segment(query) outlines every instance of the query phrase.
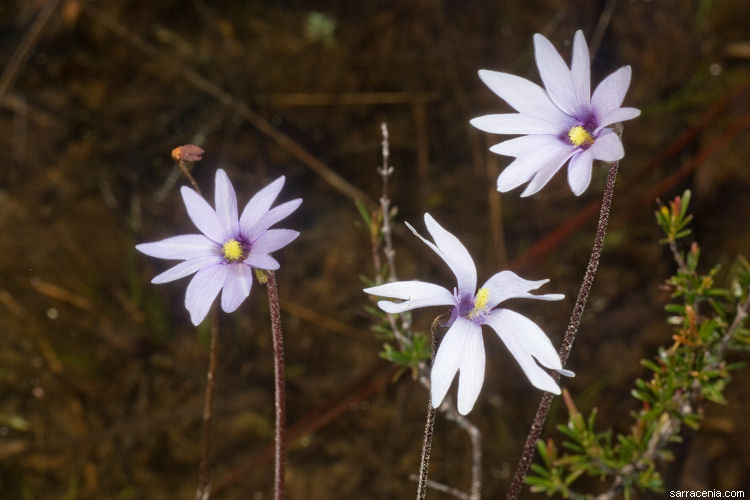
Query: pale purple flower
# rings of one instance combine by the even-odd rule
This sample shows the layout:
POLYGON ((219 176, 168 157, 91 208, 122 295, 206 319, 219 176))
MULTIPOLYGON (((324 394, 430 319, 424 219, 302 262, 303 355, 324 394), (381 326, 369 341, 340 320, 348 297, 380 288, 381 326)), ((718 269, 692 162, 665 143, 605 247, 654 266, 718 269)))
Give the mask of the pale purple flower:
POLYGON ((541 300, 560 300, 565 297, 560 294, 534 295, 530 293, 550 280, 530 281, 521 278, 511 271, 503 271, 494 275, 477 291, 477 275, 474 263, 467 250, 457 238, 437 223, 429 214, 424 214, 425 224, 435 243, 431 242, 419 235, 413 227, 407 223, 410 230, 442 258, 456 276, 457 286, 452 292, 442 286, 420 281, 399 281, 368 288, 363 291, 373 295, 404 300, 400 302, 379 301, 378 306, 385 312, 395 314, 421 307, 438 306, 451 306, 452 312, 448 329, 436 353, 431 373, 431 402, 436 409, 442 402, 457 372, 459 373, 457 405, 459 412, 464 415, 471 411, 483 384, 485 365, 485 355, 481 326, 487 325, 494 330, 519 364, 524 373, 535 387, 559 395, 560 389, 554 380, 539 364, 567 376, 573 376, 572 372, 563 369, 558 355, 551 342, 539 326, 521 314, 497 306, 503 301, 513 298, 531 298, 541 300))
POLYGON ((137 250, 153 257, 183 261, 153 278, 151 283, 166 283, 195 273, 186 290, 185 305, 190 314, 192 323, 197 326, 205 317, 218 293, 222 290, 221 307, 227 313, 235 311, 250 293, 252 282, 252 269, 277 270, 280 264, 268 254, 287 245, 299 235, 297 231, 286 229, 268 229, 274 224, 285 218, 298 208, 302 200, 296 199, 271 208, 285 181, 284 176, 278 178, 255 194, 247 204, 239 217, 235 191, 225 171, 218 168, 215 178, 215 210, 196 192, 188 187, 182 187, 181 192, 189 217, 202 234, 190 234, 171 237, 157 242, 136 245, 137 250))
POLYGON ((504 141, 491 147, 492 152, 517 158, 498 176, 497 189, 503 193, 529 182, 521 196, 528 196, 538 192, 569 159, 568 182, 574 194, 579 195, 585 191, 591 180, 593 159, 611 162, 623 158, 624 152, 619 136, 607 126, 640 116, 639 109, 621 106, 631 79, 631 66, 622 67, 607 76, 590 95, 590 69, 589 52, 583 33, 579 29, 574 36, 571 68, 569 68, 549 40, 540 34, 534 34, 535 59, 545 89, 526 79, 506 73, 486 70, 479 70, 479 77, 489 88, 519 113, 491 114, 472 119, 470 123, 481 130, 498 134, 525 134, 521 137, 504 141))

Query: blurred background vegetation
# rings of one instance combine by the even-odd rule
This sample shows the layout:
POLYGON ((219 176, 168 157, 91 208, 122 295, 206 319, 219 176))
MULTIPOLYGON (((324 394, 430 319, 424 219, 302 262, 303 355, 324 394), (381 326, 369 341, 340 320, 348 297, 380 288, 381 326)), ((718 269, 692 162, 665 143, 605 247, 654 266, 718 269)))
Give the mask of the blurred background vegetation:
MULTIPOLYGON (((647 1, 643 0, 371 1, 170 1, 4 0, 0 5, 0 492, 2 499, 192 498, 197 482, 201 410, 207 362, 207 327, 192 328, 183 305, 185 282, 156 287, 148 282, 166 264, 135 253, 134 244, 192 231, 178 192, 181 179, 169 155, 176 145, 195 142, 208 151, 193 172, 210 197, 216 167, 226 168, 242 203, 263 184, 283 173, 288 178, 282 199, 304 197, 303 207, 285 222, 303 236, 278 256, 283 265, 278 274, 286 337, 290 447, 287 480, 290 498, 401 498, 413 496, 427 393, 406 374, 392 384, 392 368, 378 356, 382 342, 371 330, 359 276, 373 274, 368 235, 357 227, 353 195, 372 203, 379 196, 380 122, 389 123, 394 172, 391 195, 402 219, 420 225, 426 210, 467 244, 484 278, 502 268, 512 268, 528 279, 552 278, 547 292, 564 292, 568 298, 560 303, 513 305, 536 320, 558 345, 593 241, 594 215, 607 169, 597 166, 591 188, 580 198, 572 197, 563 172, 530 200, 495 192, 494 179, 510 159, 491 155, 486 148, 500 140, 470 128, 469 118, 508 109, 476 77, 478 68, 508 71, 540 81, 533 62, 531 35, 537 31, 548 36, 568 60, 573 31, 582 27, 592 47, 594 83, 624 63, 633 66, 633 81, 625 103, 643 109, 643 117, 625 124, 623 159, 601 266, 569 365, 578 375, 566 383, 582 412, 598 406, 600 423, 626 430, 639 403, 628 395, 634 379, 646 372, 639 362, 671 339, 663 308, 670 295, 660 285, 674 269, 653 219, 654 202, 693 189, 694 230, 706 262, 731 262, 737 253, 749 253, 750 17, 745 0, 647 1)), ((258 286, 236 314, 222 316, 215 426, 214 499, 269 499, 272 486, 273 397, 271 340, 264 291, 258 286)), ((746 370, 736 372, 724 406, 708 405, 701 432, 689 431, 664 470, 667 487, 737 489, 750 487, 750 385, 746 370)), ((485 386, 471 417, 484 433, 484 497, 497 498, 505 491, 539 398, 500 343, 487 341, 488 362, 485 386)), ((434 443, 431 478, 467 490, 470 446, 462 430, 440 419, 434 443)), ((398 224, 395 236, 399 277, 448 282, 450 273, 398 224)), ((565 422, 565 410, 557 401, 547 422, 565 422)), ((415 314, 416 326, 426 329, 433 315, 415 314)))

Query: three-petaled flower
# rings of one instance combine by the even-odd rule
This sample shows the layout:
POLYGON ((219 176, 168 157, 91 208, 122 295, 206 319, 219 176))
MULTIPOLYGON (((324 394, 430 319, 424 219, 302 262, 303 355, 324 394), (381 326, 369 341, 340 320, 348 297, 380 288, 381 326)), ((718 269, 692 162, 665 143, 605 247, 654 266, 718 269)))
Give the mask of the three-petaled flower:
POLYGON ((480 79, 495 93, 519 113, 485 115, 471 120, 473 126, 487 132, 501 134, 526 134, 520 137, 505 141, 491 147, 492 152, 517 158, 498 176, 497 189, 503 193, 529 182, 521 196, 529 196, 539 191, 569 159, 568 182, 575 196, 582 194, 590 184, 593 160, 616 161, 625 156, 620 137, 608 125, 638 117, 640 113, 639 109, 621 106, 631 80, 631 67, 625 66, 608 75, 590 94, 590 69, 589 52, 583 33, 579 29, 574 36, 571 67, 569 68, 548 39, 538 33, 534 35, 535 59, 545 89, 526 79, 506 73, 486 70, 479 70, 480 79))
POLYGON ((466 415, 473 407, 483 384, 485 365, 485 355, 481 326, 488 325, 497 333, 533 385, 540 389, 559 394, 560 389, 552 377, 536 363, 567 376, 573 376, 572 372, 563 369, 560 359, 551 342, 539 326, 524 316, 508 309, 496 308, 500 303, 510 298, 531 298, 541 300, 559 300, 565 297, 560 294, 534 295, 530 293, 549 281, 528 281, 507 270, 494 275, 477 291, 477 275, 475 265, 470 255, 458 238, 439 225, 429 214, 424 214, 425 224, 435 243, 422 237, 407 223, 410 230, 443 259, 456 276, 457 286, 453 292, 439 285, 420 281, 405 281, 393 282, 365 289, 368 294, 403 300, 403 302, 379 301, 378 306, 387 313, 395 314, 421 307, 438 306, 452 306, 451 317, 447 323, 448 329, 436 353, 431 373, 431 402, 436 408, 441 404, 457 372, 459 376, 457 406, 460 413, 466 415))
POLYGON ((225 171, 218 168, 215 179, 215 210, 197 193, 189 187, 182 187, 181 192, 189 217, 202 234, 190 234, 171 237, 157 242, 136 245, 137 250, 153 257, 183 261, 153 278, 151 283, 166 283, 195 273, 186 290, 185 305, 190 314, 192 323, 197 326, 205 317, 218 293, 222 290, 221 307, 226 312, 234 312, 250 293, 252 282, 252 269, 277 270, 280 264, 268 254, 287 245, 299 235, 297 231, 286 229, 268 229, 274 224, 285 218, 298 208, 302 200, 296 199, 271 208, 285 181, 283 176, 278 178, 255 194, 247 204, 239 217, 235 191, 225 171))

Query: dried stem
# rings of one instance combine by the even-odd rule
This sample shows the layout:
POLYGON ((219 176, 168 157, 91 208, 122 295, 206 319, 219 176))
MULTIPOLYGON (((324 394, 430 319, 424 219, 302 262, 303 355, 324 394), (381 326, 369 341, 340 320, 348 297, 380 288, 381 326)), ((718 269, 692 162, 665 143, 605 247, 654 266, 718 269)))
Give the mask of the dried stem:
MULTIPOLYGON (((453 496, 462 500, 471 500, 469 495, 460 490, 432 480, 426 479, 426 486, 437 491, 453 496)), ((413 473, 410 477, 411 480, 418 481, 419 477, 413 473)))
MULTIPOLYGON (((564 367, 571 350, 596 273, 601 254, 614 192, 614 186, 619 165, 619 160, 611 163, 602 202, 594 243, 586 271, 559 352, 560 359, 564 367)), ((540 402, 507 495, 507 499, 517 499, 520 494, 523 484, 534 456, 536 444, 546 419, 554 395, 546 392, 540 402)), ((553 375, 557 382, 560 376, 556 371, 553 375)))
POLYGON ((199 473, 199 484, 195 495, 196 500, 208 500, 210 497, 210 470, 212 458, 212 426, 213 408, 215 385, 215 377, 217 361, 217 352, 219 325, 219 309, 215 305, 212 310, 212 321, 209 363, 203 413, 203 420, 201 454, 201 459, 199 473))
POLYGON ((275 399, 275 489, 275 500, 283 500, 285 496, 285 447, 286 443, 285 414, 284 354, 280 307, 274 271, 266 271, 268 295, 271 319, 274 355, 275 399))
MULTIPOLYGON (((423 500, 426 496, 426 491, 428 478, 430 456, 436 413, 435 409, 432 405, 431 396, 428 392, 428 401, 422 452, 420 464, 417 494, 417 500, 423 500)), ((450 312, 445 312, 433 320, 431 327, 431 365, 434 364, 434 360, 438 345, 437 339, 439 330, 444 330, 444 323, 450 316, 450 312)))

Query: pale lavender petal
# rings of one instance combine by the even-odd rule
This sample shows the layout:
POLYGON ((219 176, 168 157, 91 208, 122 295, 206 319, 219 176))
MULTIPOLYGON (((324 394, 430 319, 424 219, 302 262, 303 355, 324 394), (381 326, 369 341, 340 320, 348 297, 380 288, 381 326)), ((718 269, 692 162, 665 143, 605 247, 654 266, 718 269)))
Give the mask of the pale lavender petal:
POLYGON ((494 145, 488 149, 495 154, 517 157, 523 156, 530 153, 534 153, 549 147, 555 147, 562 142, 558 135, 533 134, 535 135, 527 135, 510 139, 494 145))
POLYGON ((552 102, 545 91, 538 85, 524 78, 506 73, 487 70, 479 70, 479 77, 491 90, 516 110, 525 115, 544 119, 548 121, 553 117, 558 117, 557 121, 566 119, 564 115, 552 102))
POLYGON ((461 363, 464 347, 470 335, 481 335, 481 327, 466 319, 459 317, 447 331, 437 351, 431 372, 431 398, 433 407, 438 408, 442 402, 461 363))
POLYGON ((586 190, 590 183, 592 175, 592 169, 593 157, 590 149, 580 152, 572 157, 568 167, 568 182, 573 193, 578 197, 586 190))
POLYGON ((190 314, 192 323, 196 326, 201 323, 207 314, 212 304, 225 282, 229 270, 229 266, 222 263, 201 269, 192 279, 188 285, 186 292, 185 305, 190 314))
POLYGON ((437 305, 450 305, 454 303, 454 299, 453 294, 444 287, 431 283, 415 280, 408 281, 397 281, 363 289, 365 293, 377 296, 391 298, 406 300, 410 300, 428 298, 433 298, 446 301, 445 304, 434 304, 437 305))
POLYGON ((155 284, 160 284, 173 281, 189 275, 203 268, 212 266, 222 262, 221 256, 216 255, 215 255, 194 258, 180 263, 154 277, 151 282, 155 284))
POLYGON ((577 102, 570 70, 560 55, 548 39, 539 33, 533 36, 534 42, 536 62, 541 78, 552 101, 566 114, 573 116, 577 110, 577 102))
POLYGON ((274 224, 280 221, 288 216, 300 206, 303 199, 299 198, 282 204, 266 212, 250 229, 247 233, 243 235, 247 241, 253 242, 267 229, 274 224))
POLYGON ((250 292, 252 284, 252 268, 248 265, 244 263, 227 264, 228 272, 222 291, 221 306, 224 312, 230 313, 235 311, 248 296, 250 292))
POLYGON ((582 31, 578 30, 574 36, 571 66, 571 75, 578 107, 577 114, 586 113, 590 110, 590 63, 588 46, 582 31))
POLYGON ((183 186, 181 192, 186 209, 190 218, 197 228, 209 238, 222 245, 228 237, 214 209, 197 193, 189 187, 183 186))
POLYGON ((460 414, 465 415, 469 413, 473 407, 481 390, 483 384, 485 369, 485 353, 482 334, 481 327, 477 327, 473 332, 469 333, 466 338, 459 368, 459 380, 457 398, 457 408, 460 414))
POLYGON ((158 258, 165 259, 185 260, 208 255, 216 255, 219 250, 216 242, 201 234, 191 234, 187 235, 181 235, 168 238, 156 242, 144 243, 134 246, 137 250, 147 255, 158 258))
POLYGON ((406 223, 407 227, 443 259, 456 276, 459 295, 474 295, 476 288, 476 282, 477 278, 475 265, 468 251, 456 237, 437 223, 433 217, 426 213, 424 217, 426 226, 436 244, 433 244, 418 234, 412 226, 406 223))
POLYGON ((481 116, 470 120, 471 125, 483 131, 498 134, 547 134, 558 135, 565 133, 569 130, 568 122, 554 120, 553 117, 541 118, 534 117, 518 113, 509 113, 507 114, 493 114, 481 116))
POLYGON ((245 207, 240 217, 239 222, 240 232, 243 234, 248 234, 256 222, 268 211, 280 192, 285 182, 285 177, 281 176, 257 192, 250 200, 245 207))
POLYGON ((270 253, 279 249, 285 246, 298 237, 300 233, 298 231, 287 229, 271 229, 266 231, 255 241, 251 245, 251 251, 254 251, 264 253, 270 253))
POLYGON ((534 295, 528 292, 539 288, 550 281, 547 279, 534 281, 523 279, 513 272, 507 270, 495 274, 481 287, 488 290, 489 294, 486 306, 487 309, 492 309, 503 301, 513 298, 529 298, 543 300, 561 300, 565 296, 561 294, 554 294, 534 295))
POLYGON ((532 384, 538 388, 556 394, 560 394, 560 389, 552 377, 537 364, 532 356, 551 369, 562 369, 561 363, 551 343, 542 330, 532 321, 517 313, 506 309, 499 309, 490 313, 485 321, 497 334, 519 364, 524 373, 532 384))
POLYGON ((593 145, 586 151, 592 154, 593 159, 611 162, 623 158, 624 154, 624 150, 619 136, 615 132, 610 132, 604 134, 597 138, 593 145))
POLYGON ((497 189, 501 192, 506 192, 516 188, 530 179, 540 171, 551 166, 559 168, 564 160, 575 152, 576 148, 572 145, 568 144, 557 138, 553 140, 546 141, 544 146, 526 153, 515 160, 498 176, 497 183, 497 189))
POLYGON ((248 256, 244 261, 246 264, 250 265, 255 268, 266 270, 275 270, 279 269, 280 265, 274 258, 265 253, 255 251, 251 249, 251 250, 248 256))
POLYGON ((217 169, 215 177, 215 201, 216 213, 224 229, 225 233, 228 237, 236 237, 238 234, 238 213, 236 195, 233 187, 226 173, 223 169, 217 169))
POLYGON ((576 149, 573 149, 561 152, 556 155, 548 162, 546 166, 539 170, 531 180, 526 188, 520 196, 522 197, 526 197, 534 194, 543 188, 547 183, 576 151, 576 149))
POLYGON ((638 117, 641 113, 640 109, 629 107, 622 107, 616 109, 600 119, 598 127, 594 132, 596 134, 603 128, 611 124, 629 120, 638 117))
POLYGON ((600 123, 602 119, 613 111, 620 107, 622 103, 629 86, 631 78, 631 70, 630 66, 624 66, 607 76, 596 88, 591 98, 591 109, 600 123))

